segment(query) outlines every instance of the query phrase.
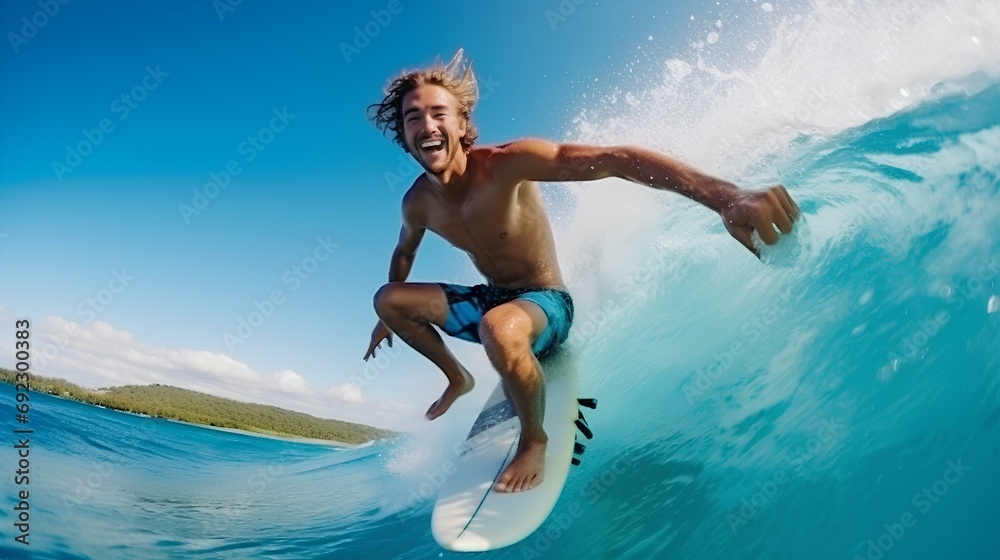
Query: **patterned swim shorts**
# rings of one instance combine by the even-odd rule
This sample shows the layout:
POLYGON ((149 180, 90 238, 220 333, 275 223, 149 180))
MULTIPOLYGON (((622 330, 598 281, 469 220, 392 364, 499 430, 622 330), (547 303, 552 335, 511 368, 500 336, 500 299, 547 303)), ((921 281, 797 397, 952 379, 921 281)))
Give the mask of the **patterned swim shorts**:
POLYGON ((481 343, 478 331, 479 325, 486 312, 502 304, 516 300, 525 300, 537 304, 544 312, 548 320, 548 325, 539 335, 532 348, 536 357, 541 357, 566 340, 573 320, 574 309, 572 298, 566 291, 549 288, 530 288, 510 289, 484 284, 469 286, 439 283, 446 295, 449 308, 447 319, 443 330, 449 335, 472 342, 481 343))

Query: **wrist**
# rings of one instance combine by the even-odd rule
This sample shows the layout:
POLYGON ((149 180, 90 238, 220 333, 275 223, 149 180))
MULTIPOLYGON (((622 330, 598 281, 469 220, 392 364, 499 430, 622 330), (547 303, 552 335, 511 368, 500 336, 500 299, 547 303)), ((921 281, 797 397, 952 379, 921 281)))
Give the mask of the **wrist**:
POLYGON ((709 197, 709 202, 708 206, 718 213, 722 212, 736 202, 740 194, 740 189, 734 184, 726 181, 718 180, 714 180, 714 184, 709 197))

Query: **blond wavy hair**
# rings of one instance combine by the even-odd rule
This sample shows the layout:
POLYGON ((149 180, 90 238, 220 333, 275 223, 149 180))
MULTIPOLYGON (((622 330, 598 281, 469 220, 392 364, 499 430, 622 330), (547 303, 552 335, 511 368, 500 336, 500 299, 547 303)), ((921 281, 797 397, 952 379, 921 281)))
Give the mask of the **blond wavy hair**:
POLYGON ((464 118, 467 124, 467 133, 460 141, 464 151, 468 152, 478 137, 478 132, 471 119, 472 110, 478 99, 478 87, 471 63, 464 61, 463 50, 460 48, 448 64, 443 64, 439 58, 432 66, 424 69, 406 72, 392 81, 385 90, 386 95, 381 102, 370 105, 367 109, 368 119, 385 134, 393 133, 393 141, 409 153, 405 142, 402 109, 403 100, 406 94, 425 84, 437 85, 445 88, 457 98, 459 115, 464 118))

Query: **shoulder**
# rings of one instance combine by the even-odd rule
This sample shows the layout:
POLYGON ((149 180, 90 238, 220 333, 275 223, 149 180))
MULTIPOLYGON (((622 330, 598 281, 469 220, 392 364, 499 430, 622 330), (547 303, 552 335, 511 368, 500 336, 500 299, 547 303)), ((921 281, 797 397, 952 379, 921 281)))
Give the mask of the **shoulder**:
POLYGON ((424 216, 426 215, 429 205, 433 203, 433 196, 430 181, 424 173, 420 175, 402 197, 401 206, 401 210, 404 221, 412 225, 418 225, 424 222, 424 216))
POLYGON ((506 143, 475 148, 470 156, 476 158, 490 175, 499 178, 520 179, 529 178, 523 172, 542 162, 551 161, 558 152, 560 145, 547 140, 535 138, 523 138, 506 143))
POLYGON ((520 156, 529 156, 533 155, 537 156, 554 155, 558 150, 560 145, 554 142, 548 140, 537 138, 523 138, 491 147, 495 158, 502 159, 511 159, 520 156))

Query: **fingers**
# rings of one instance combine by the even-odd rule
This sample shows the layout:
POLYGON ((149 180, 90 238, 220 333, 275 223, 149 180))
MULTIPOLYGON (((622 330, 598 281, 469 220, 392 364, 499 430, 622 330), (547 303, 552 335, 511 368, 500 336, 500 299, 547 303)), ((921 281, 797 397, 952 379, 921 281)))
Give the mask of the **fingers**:
POLYGON ((753 229, 749 227, 731 226, 729 230, 732 236, 750 251, 760 258, 760 254, 753 245, 752 240, 752 233, 753 229))
MULTIPOLYGON (((375 349, 381 347, 381 341, 377 341, 377 339, 373 339, 369 347, 367 352, 364 357, 364 361, 366 361, 371 357, 375 357, 375 349)), ((390 340, 390 347, 391 345, 391 338, 390 340)))
POLYGON ((762 241, 769 245, 777 243, 778 239, 778 235, 775 231, 773 225, 773 219, 764 217, 762 212, 756 216, 752 223, 762 241))
POLYGON ((790 218, 793 221, 797 219, 800 212, 798 207, 788 193, 784 186, 779 186, 773 189, 782 208, 790 218))
POLYGON ((780 207, 773 210, 773 222, 783 234, 789 234, 792 230, 792 220, 787 212, 784 208, 780 207))

